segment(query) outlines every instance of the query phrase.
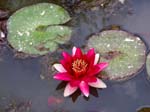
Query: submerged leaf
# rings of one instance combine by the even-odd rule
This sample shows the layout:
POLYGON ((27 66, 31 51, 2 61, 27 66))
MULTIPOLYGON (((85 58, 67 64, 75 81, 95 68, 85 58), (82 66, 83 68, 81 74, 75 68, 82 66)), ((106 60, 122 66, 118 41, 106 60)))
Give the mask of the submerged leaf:
POLYGON ((130 34, 124 31, 114 30, 107 30, 109 31, 104 31, 96 35, 91 36, 91 37, 88 42, 88 48, 95 48, 96 51, 100 53, 101 57, 101 61, 108 62, 109 62, 109 66, 101 73, 103 77, 107 78, 111 80, 116 80, 118 81, 127 79, 132 76, 137 72, 138 72, 145 62, 145 53, 146 47, 142 40, 140 38, 130 34))
POLYGON ((70 20, 70 16, 69 16, 68 12, 61 7, 57 5, 53 4, 45 3, 42 3, 38 4, 26 7, 19 10, 10 17, 7 24, 8 26, 8 40, 12 47, 18 51, 30 54, 37 54, 42 55, 46 53, 55 51, 57 49, 58 45, 58 44, 62 44, 69 40, 70 39, 72 30, 69 27, 61 25, 62 24, 63 24, 70 20))

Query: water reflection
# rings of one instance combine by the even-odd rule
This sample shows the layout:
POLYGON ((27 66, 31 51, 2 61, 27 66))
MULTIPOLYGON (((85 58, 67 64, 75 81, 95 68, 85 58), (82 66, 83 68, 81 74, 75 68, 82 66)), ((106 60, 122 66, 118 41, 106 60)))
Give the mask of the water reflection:
MULTIPOLYGON (((78 97, 82 95, 80 90, 78 89, 75 93, 70 96, 70 97, 74 103, 78 98, 78 97)), ((63 91, 66 86, 67 82, 62 81, 62 82, 59 83, 56 89, 57 90, 61 90, 62 89, 63 91)), ((96 97, 98 97, 99 96, 96 88, 94 88, 90 87, 90 94, 96 97)), ((83 96, 83 98, 87 101, 89 101, 90 97, 87 97, 83 96)))

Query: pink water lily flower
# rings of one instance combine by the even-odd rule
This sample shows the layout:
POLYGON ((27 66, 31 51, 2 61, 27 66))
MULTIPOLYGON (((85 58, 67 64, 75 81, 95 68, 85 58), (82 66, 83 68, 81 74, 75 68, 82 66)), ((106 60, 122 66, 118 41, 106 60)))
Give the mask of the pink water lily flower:
POLYGON ((83 94, 87 97, 89 96, 89 86, 97 88, 106 88, 106 86, 104 82, 101 79, 97 78, 97 74, 101 71, 108 66, 108 63, 104 62, 98 63, 99 59, 99 54, 95 54, 95 53, 94 49, 90 49, 87 53, 88 54, 83 54, 80 48, 73 47, 72 51, 72 55, 70 55, 66 52, 63 52, 62 54, 64 58, 60 62, 60 64, 53 64, 54 68, 59 72, 55 74, 53 78, 59 80, 66 81, 68 82, 65 88, 64 93, 64 97, 66 97, 72 94, 79 88, 83 94))

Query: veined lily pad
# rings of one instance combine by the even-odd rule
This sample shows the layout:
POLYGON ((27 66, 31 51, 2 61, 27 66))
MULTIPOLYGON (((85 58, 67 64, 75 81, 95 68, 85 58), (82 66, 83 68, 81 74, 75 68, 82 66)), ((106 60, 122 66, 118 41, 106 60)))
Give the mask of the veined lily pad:
POLYGON ((57 5, 53 4, 45 3, 42 3, 38 4, 26 7, 19 10, 10 17, 7 24, 8 26, 8 40, 12 47, 18 51, 30 54, 37 54, 42 55, 46 53, 55 51, 57 49, 58 45, 58 44, 62 44, 69 40, 70 39, 72 30, 69 27, 61 25, 62 24, 63 24, 70 20, 70 16, 69 16, 68 12, 61 7, 57 5))
POLYGON ((142 40, 140 38, 130 34, 124 31, 118 30, 107 30, 109 31, 104 31, 96 35, 91 36, 91 38, 89 38, 88 44, 88 48, 95 48, 96 51, 100 53, 101 57, 101 61, 109 62, 109 66, 101 73, 102 77, 103 77, 107 78, 111 80, 115 80, 119 81, 127 79, 132 76, 137 72, 138 72, 145 62, 145 53, 146 47, 142 40))
POLYGON ((150 52, 147 56, 146 65, 147 72, 150 79, 150 52))

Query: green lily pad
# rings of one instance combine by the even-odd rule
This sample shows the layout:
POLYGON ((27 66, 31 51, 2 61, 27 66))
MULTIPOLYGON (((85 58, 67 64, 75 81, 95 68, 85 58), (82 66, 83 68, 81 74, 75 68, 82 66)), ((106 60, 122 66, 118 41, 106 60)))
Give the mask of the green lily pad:
POLYGON ((147 72, 149 77, 150 77, 150 52, 147 56, 146 65, 147 72))
POLYGON ((48 3, 41 3, 39 4, 38 4, 26 7, 19 10, 12 15, 9 19, 7 24, 8 26, 8 40, 12 47, 18 51, 30 54, 37 55, 42 55, 46 53, 55 51, 57 49, 58 45, 58 44, 62 44, 66 42, 70 39, 72 30, 71 29, 71 28, 60 24, 63 24, 70 20, 70 16, 69 16, 68 12, 61 7, 57 5, 48 3))
POLYGON ((138 37, 128 33, 124 31, 118 30, 110 30, 106 31, 103 31, 98 34, 91 36, 88 41, 88 48, 95 48, 96 51, 100 53, 101 57, 101 61, 108 62, 109 64, 109 66, 99 75, 102 75, 103 78, 107 78, 111 80, 122 81, 120 80, 125 80, 136 74, 142 67, 145 62, 145 57, 146 47, 142 40, 138 37))

